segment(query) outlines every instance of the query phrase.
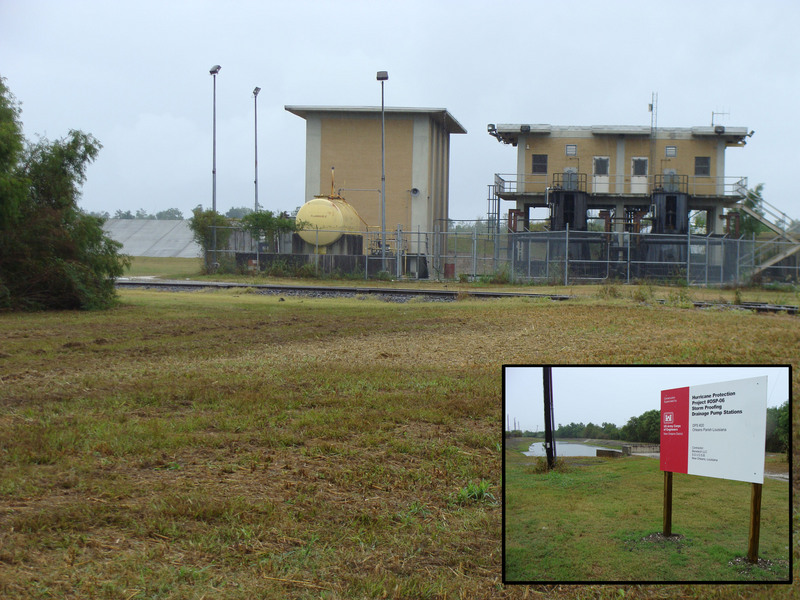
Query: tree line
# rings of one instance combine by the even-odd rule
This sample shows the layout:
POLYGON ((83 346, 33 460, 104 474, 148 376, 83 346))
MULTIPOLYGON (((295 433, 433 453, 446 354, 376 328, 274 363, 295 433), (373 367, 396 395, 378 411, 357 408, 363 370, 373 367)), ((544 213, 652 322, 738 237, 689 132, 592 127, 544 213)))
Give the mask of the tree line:
MULTIPOLYGON (((604 439, 651 444, 658 444, 660 440, 660 410, 653 409, 645 412, 638 416, 631 417, 623 427, 619 428, 613 423, 603 422, 600 426, 590 422, 588 424, 572 422, 566 425, 559 423, 554 432, 554 437, 561 439, 581 438, 586 439, 604 439)), ((789 452, 791 447, 789 441, 789 404, 787 400, 779 407, 767 407, 765 450, 769 452, 789 452)), ((513 437, 544 437, 544 431, 526 431, 516 430, 509 433, 513 437)))
MULTIPOLYGON (((177 208, 171 208, 153 213, 148 213, 145 209, 141 208, 133 212, 130 210, 124 210, 119 209, 112 215, 108 211, 92 212, 88 213, 92 216, 106 220, 110 219, 133 220, 184 220, 184 216, 181 210, 177 208)), ((229 219, 239 220, 250 214, 254 213, 253 209, 246 207, 231 207, 223 216, 229 219)), ((202 212, 202 206, 198 205, 193 211, 200 208, 202 212)))

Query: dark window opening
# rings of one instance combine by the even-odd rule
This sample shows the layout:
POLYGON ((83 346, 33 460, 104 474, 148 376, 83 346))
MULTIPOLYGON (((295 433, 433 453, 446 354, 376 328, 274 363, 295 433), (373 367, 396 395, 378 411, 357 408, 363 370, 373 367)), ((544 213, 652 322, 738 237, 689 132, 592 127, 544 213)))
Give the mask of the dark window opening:
POLYGON ((677 229, 677 197, 673 195, 666 196, 665 211, 665 228, 668 230, 673 230, 677 229))
POLYGON ((533 154, 532 157, 532 174, 547 174, 547 160, 548 156, 545 154, 533 154))
POLYGON ((594 158, 594 175, 599 176, 608 176, 609 172, 609 158, 594 158))
POLYGON ((570 225, 570 226, 574 226, 575 212, 575 199, 574 194, 564 194, 564 222, 570 225))
POLYGON ((632 173, 633 176, 646 176, 648 171, 648 159, 642 158, 633 159, 632 168, 633 172, 632 173))
POLYGON ((695 176, 710 176, 710 157, 695 157, 695 176))

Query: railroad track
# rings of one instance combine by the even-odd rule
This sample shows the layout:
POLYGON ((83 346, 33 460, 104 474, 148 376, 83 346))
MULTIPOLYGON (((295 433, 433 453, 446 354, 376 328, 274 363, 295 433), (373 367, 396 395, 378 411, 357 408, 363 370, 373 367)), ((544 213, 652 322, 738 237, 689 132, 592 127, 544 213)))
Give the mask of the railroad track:
MULTIPOLYGON (((365 286, 340 286, 253 284, 230 282, 214 282, 162 280, 139 278, 131 279, 118 279, 115 284, 120 288, 139 288, 160 289, 170 291, 191 291, 201 289, 254 289, 260 293, 274 295, 298 295, 314 297, 338 297, 374 296, 397 302, 403 302, 415 297, 427 298, 431 300, 450 301, 462 298, 490 299, 507 298, 534 298, 566 301, 576 297, 560 294, 544 294, 525 292, 509 292, 473 290, 427 289, 371 287, 365 286)), ((796 315, 800 310, 798 306, 751 302, 737 304, 703 301, 694 301, 693 305, 700 309, 719 309, 748 310, 761 313, 782 313, 796 315)), ((659 304, 666 304, 665 300, 659 300, 659 304)))
POLYGON ((511 298, 516 297, 545 298, 556 301, 569 300, 573 296, 557 294, 542 294, 518 292, 505 292, 470 290, 392 288, 357 286, 318 286, 259 284, 250 284, 230 282, 212 282, 136 279, 117 279, 116 286, 123 288, 144 288, 180 291, 188 291, 200 289, 253 289, 265 294, 279 294, 324 297, 341 296, 345 297, 362 296, 372 296, 385 297, 391 300, 403 301, 416 297, 420 297, 436 300, 454 300, 465 297, 490 299, 495 298, 511 298))

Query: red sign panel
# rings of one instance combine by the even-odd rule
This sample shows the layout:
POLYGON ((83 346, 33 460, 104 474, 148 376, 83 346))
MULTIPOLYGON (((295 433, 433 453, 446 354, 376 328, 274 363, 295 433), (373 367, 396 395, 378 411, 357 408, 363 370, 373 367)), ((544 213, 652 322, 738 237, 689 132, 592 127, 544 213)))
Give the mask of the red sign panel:
POLYGON ((681 473, 687 473, 688 463, 689 404, 689 387, 661 391, 661 423, 660 446, 660 470, 681 473))

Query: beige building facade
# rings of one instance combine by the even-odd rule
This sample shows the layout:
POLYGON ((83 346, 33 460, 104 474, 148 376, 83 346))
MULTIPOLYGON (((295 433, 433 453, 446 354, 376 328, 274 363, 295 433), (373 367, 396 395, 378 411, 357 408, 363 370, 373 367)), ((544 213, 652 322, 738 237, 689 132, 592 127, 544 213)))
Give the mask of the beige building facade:
POLYGON ((744 176, 727 174, 725 170, 725 153, 728 148, 742 147, 752 133, 741 127, 656 128, 628 126, 604 126, 568 127, 534 124, 490 125, 487 131, 501 142, 515 147, 517 155, 516 173, 495 175, 495 188, 498 199, 514 201, 513 215, 520 217, 518 227, 528 227, 531 208, 549 207, 554 213, 567 211, 567 217, 551 217, 552 228, 563 229, 568 223, 572 228, 586 229, 586 214, 578 218, 578 213, 589 211, 588 219, 603 214, 608 228, 618 231, 632 230, 643 218, 663 233, 687 233, 689 212, 705 211, 708 233, 724 233, 723 211, 737 202, 746 191, 747 181, 744 176), (555 205, 568 202, 566 209, 555 205))
MULTIPOLYGON (((467 130, 445 109, 409 108, 385 108, 385 171, 386 175, 385 222, 387 231, 424 232, 446 229, 449 205, 449 170, 450 134, 464 134, 467 130)), ((331 169, 335 174, 335 190, 353 206, 372 231, 381 227, 381 107, 365 107, 285 106, 286 110, 306 120, 306 164, 305 201, 331 192, 331 169)))

